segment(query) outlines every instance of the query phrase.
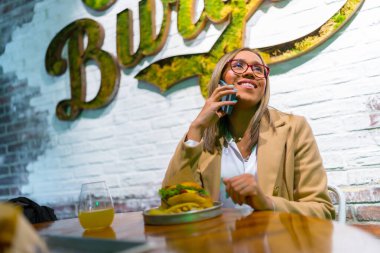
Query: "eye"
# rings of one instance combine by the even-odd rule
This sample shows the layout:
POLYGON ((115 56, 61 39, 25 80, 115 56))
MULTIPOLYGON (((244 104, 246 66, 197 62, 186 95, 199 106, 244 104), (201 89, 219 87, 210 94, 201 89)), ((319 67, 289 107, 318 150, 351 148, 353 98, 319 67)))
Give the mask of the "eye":
POLYGON ((252 67, 253 71, 258 71, 256 72, 264 73, 264 67, 260 65, 253 65, 252 67))
POLYGON ((240 69, 244 69, 246 65, 246 63, 239 61, 233 61, 232 64, 231 64, 233 68, 240 69))

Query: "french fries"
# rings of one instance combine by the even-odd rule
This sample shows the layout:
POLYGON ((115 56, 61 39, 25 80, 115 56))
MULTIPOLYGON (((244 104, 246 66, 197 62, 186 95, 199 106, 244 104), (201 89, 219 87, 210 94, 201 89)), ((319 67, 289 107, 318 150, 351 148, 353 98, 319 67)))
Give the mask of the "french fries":
POLYGON ((152 215, 160 215, 175 214, 189 211, 196 210, 200 210, 205 209, 196 203, 181 203, 183 204, 179 204, 169 207, 171 208, 165 209, 161 207, 157 209, 153 209, 149 210, 149 214, 152 215))

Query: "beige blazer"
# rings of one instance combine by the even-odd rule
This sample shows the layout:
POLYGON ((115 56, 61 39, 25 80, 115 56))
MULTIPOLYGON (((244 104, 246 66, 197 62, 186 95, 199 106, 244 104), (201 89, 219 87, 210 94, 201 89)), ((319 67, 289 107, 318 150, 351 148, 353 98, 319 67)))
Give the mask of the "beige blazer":
MULTIPOLYGON (((274 126, 274 130, 265 116, 261 121, 257 155, 257 170, 258 184, 266 195, 271 197, 275 205, 275 211, 298 213, 304 215, 330 219, 335 218, 335 211, 327 192, 327 178, 316 142, 310 127, 303 117, 293 115, 270 109, 270 115, 274 126)), ((170 162, 162 185, 165 186, 186 181, 194 181, 202 185, 210 194, 214 200, 218 200, 219 196, 221 177, 221 152, 210 153, 203 150, 203 143, 194 147, 188 147, 182 138, 170 162)))

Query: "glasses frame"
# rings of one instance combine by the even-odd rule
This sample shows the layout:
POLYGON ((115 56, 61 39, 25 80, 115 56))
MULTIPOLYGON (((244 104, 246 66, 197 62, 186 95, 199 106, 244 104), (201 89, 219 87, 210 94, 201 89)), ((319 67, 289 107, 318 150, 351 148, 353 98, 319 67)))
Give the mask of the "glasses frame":
POLYGON ((236 74, 243 74, 249 69, 247 68, 251 68, 252 72, 255 77, 259 79, 268 78, 270 72, 270 68, 267 66, 262 64, 256 63, 258 64, 253 64, 251 65, 242 60, 232 59, 228 61, 230 67, 232 71, 236 74), (245 70, 243 72, 239 73, 233 70, 231 63, 235 61, 237 61, 244 62, 247 66, 245 70), (258 65, 264 67, 265 72, 264 73, 264 77, 261 77, 256 75, 254 69, 253 71, 253 66, 257 66, 258 65))

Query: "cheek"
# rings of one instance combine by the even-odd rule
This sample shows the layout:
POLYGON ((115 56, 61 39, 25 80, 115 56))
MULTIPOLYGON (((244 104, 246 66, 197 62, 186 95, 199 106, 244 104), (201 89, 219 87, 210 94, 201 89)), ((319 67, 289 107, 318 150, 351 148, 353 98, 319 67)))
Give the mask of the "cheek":
POLYGON ((223 77, 224 81, 229 84, 233 84, 235 80, 236 76, 234 72, 232 70, 228 70, 224 73, 223 77))
POLYGON ((262 96, 264 96, 266 89, 266 83, 265 81, 262 85, 262 91, 261 92, 262 96))

